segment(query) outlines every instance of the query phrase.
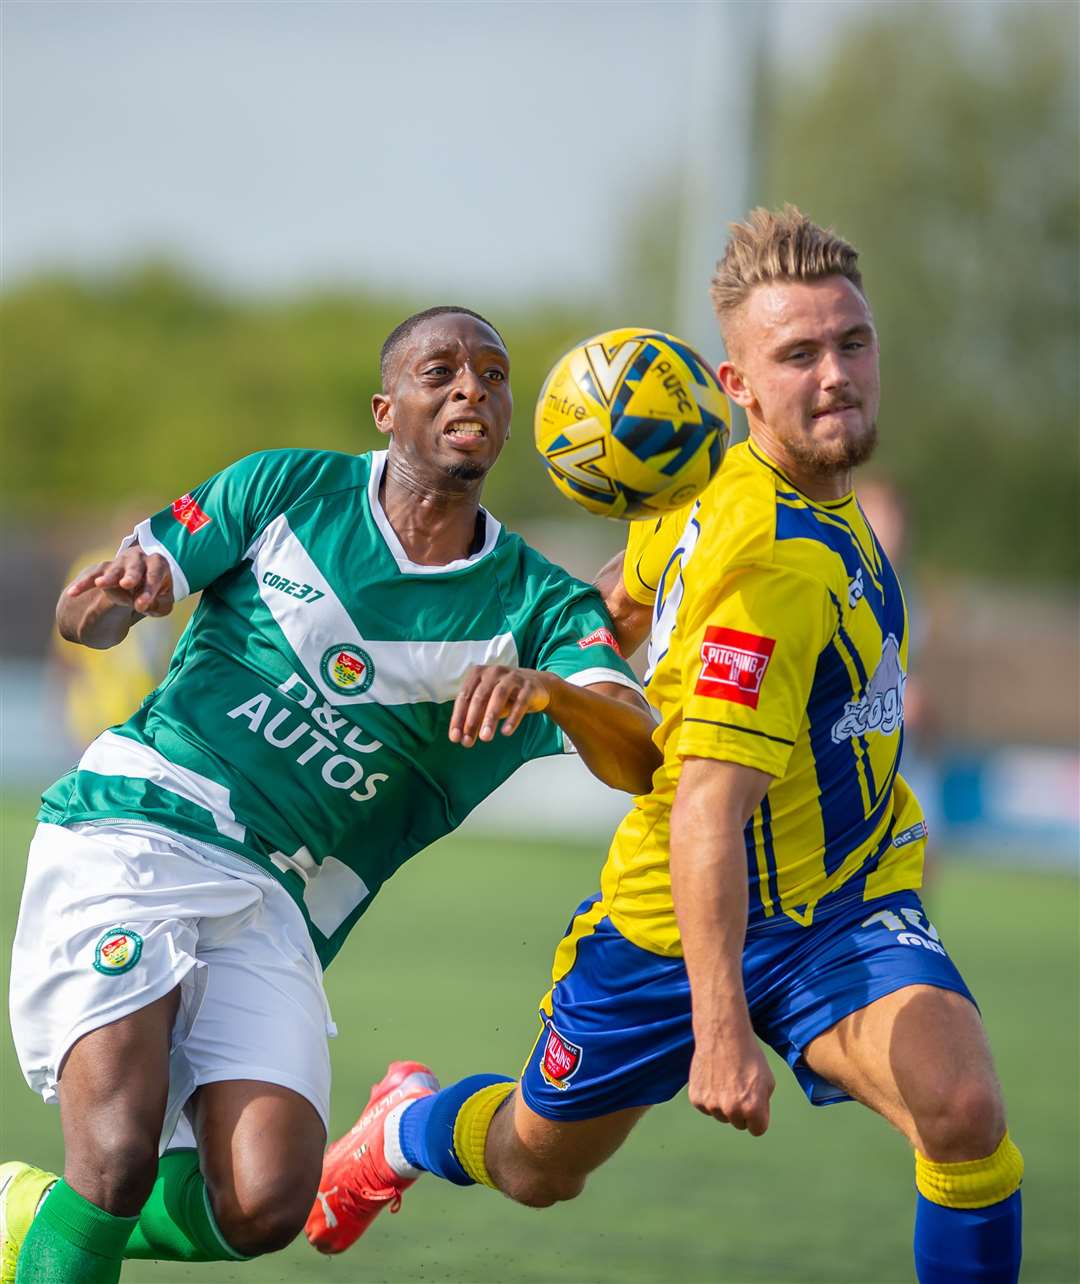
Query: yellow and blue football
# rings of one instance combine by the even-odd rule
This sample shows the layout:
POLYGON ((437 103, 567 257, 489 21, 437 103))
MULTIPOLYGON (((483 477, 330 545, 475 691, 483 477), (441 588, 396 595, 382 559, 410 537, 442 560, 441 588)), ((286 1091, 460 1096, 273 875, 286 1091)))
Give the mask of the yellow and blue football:
POLYGON ((668 334, 643 328, 624 328, 602 333, 575 346, 555 364, 541 391, 535 413, 535 441, 551 479, 560 492, 591 513, 628 520, 656 517, 686 505, 704 489, 721 465, 730 437, 730 407, 712 369, 690 346, 668 334))

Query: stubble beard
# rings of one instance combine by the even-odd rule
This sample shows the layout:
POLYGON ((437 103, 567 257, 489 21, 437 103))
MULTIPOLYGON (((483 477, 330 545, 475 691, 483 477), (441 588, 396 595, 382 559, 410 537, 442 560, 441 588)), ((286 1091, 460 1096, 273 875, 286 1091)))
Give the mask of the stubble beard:
POLYGON ((445 475, 457 481, 471 483, 482 480, 488 471, 485 467, 476 463, 467 461, 460 461, 448 465, 445 470, 445 475))
POLYGON ((856 434, 846 434, 842 438, 827 442, 799 439, 785 443, 788 451, 795 462, 808 473, 818 478, 829 478, 856 468, 870 459, 878 443, 878 431, 876 421, 867 425, 856 434))

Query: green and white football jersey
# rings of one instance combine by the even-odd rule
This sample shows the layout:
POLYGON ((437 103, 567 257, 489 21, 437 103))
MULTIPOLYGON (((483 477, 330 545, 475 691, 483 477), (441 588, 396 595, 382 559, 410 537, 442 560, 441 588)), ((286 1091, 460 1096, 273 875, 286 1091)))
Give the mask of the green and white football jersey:
POLYGON ((515 735, 464 748, 447 739, 451 706, 469 666, 491 662, 547 670, 581 686, 606 681, 638 686, 618 652, 598 593, 540 556, 483 510, 484 538, 479 552, 441 567, 410 563, 377 499, 386 452, 357 456, 310 450, 275 450, 244 458, 138 526, 128 541, 167 558, 178 599, 202 589, 202 600, 179 643, 164 681, 128 721, 95 739, 76 768, 45 792, 40 819, 55 824, 137 818, 241 853, 275 875, 299 904, 325 965, 386 879, 401 863, 454 828, 525 761, 565 750, 562 732, 546 715, 527 715, 515 735))

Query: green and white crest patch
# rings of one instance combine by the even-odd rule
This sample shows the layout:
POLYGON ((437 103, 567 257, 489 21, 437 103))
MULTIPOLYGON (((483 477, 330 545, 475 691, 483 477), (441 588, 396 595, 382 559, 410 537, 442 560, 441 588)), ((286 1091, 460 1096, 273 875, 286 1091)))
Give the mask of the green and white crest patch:
POLYGON ((322 657, 321 670, 324 681, 339 692, 350 694, 361 694, 371 686, 375 675, 374 664, 368 652, 352 643, 342 643, 329 648, 322 657))
POLYGON ((138 933, 117 925, 107 930, 97 942, 93 967, 103 975, 119 975, 130 971, 138 962, 141 956, 143 945, 143 939, 138 933))

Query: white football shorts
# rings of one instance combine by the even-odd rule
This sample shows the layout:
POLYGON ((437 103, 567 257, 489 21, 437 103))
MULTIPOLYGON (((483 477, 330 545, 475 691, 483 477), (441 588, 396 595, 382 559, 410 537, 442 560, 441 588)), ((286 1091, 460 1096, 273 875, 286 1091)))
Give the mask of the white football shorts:
POLYGON ((162 1141, 164 1151, 179 1123, 183 1144, 193 1144, 182 1110, 196 1088, 207 1083, 247 1078, 287 1087, 306 1097, 328 1124, 330 1068, 327 1038, 336 1034, 323 987, 322 969, 300 912, 281 884, 238 855, 158 827, 120 820, 64 827, 40 823, 31 845, 13 953, 10 988, 11 1025, 20 1065, 28 1084, 47 1101, 57 1100, 57 1084, 65 1056, 80 1037, 142 1008, 180 986, 181 998, 170 1050, 170 1088, 162 1141))

